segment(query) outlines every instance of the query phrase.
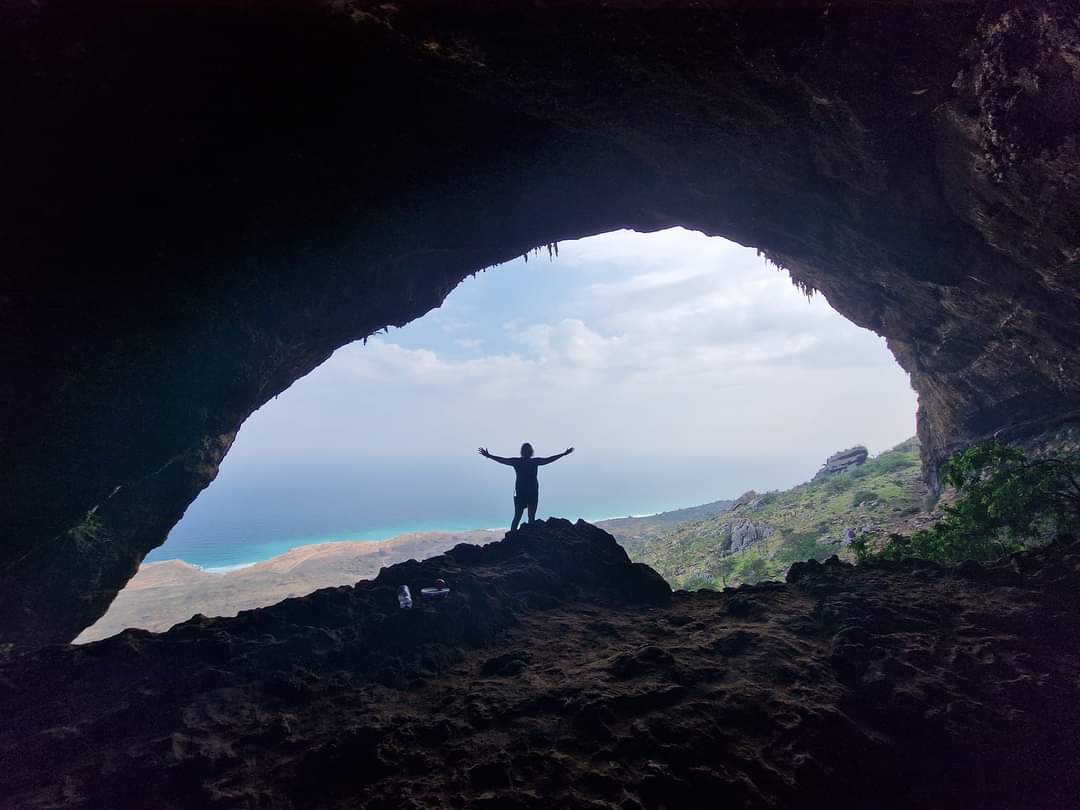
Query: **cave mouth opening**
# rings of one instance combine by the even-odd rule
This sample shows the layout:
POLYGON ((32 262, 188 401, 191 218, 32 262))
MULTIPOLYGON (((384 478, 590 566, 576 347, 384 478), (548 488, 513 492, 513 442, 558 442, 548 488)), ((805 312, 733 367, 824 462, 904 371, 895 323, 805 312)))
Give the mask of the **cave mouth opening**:
POLYGON ((652 232, 617 231, 546 247, 464 281, 439 308, 399 329, 339 349, 331 359, 249 417, 214 482, 198 497, 164 544, 147 555, 148 563, 178 559, 218 574, 264 561, 297 547, 336 541, 385 539, 419 531, 463 531, 509 525, 513 472, 476 456, 479 445, 509 457, 527 440, 544 456, 575 446, 572 458, 541 472, 540 516, 598 519, 671 510, 796 484, 809 478, 829 453, 861 443, 878 453, 914 434, 915 393, 881 339, 842 317, 820 296, 807 296, 751 248, 684 228, 652 232))
POLYGON ((10 365, 22 377, 6 398, 4 450, 18 470, 0 503, 8 533, 1 639, 20 644, 67 640, 100 613, 211 479, 242 420, 335 349, 388 323, 404 324, 438 303, 463 275, 537 245, 627 226, 647 230, 682 224, 758 246, 855 322, 885 336, 920 395, 918 430, 928 483, 952 452, 990 436, 1033 440, 1077 418, 1077 317, 1069 271, 1077 242, 1076 213, 1059 192, 1076 178, 1075 123, 1059 102, 1070 93, 1067 52, 1077 39, 1065 6, 1051 3, 1037 13, 996 6, 832 8, 829 14, 720 6, 660 19, 651 12, 586 14, 567 27, 562 9, 498 15, 461 9, 433 19, 382 6, 387 17, 327 15, 322 5, 255 14, 224 7, 193 15, 116 3, 79 14, 30 6, 13 32, 16 104, 28 126, 12 129, 19 239, 11 240, 15 288, 4 298, 10 365), (67 542, 91 509, 110 527, 107 545, 67 542))

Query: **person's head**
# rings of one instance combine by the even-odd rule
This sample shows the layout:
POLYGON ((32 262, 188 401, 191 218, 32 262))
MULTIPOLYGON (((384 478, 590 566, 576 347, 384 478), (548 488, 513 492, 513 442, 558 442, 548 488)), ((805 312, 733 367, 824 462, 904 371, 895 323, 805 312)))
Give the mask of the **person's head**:
POLYGON ((533 456, 534 452, 532 445, 526 441, 521 447, 520 453, 523 458, 530 458, 533 456))

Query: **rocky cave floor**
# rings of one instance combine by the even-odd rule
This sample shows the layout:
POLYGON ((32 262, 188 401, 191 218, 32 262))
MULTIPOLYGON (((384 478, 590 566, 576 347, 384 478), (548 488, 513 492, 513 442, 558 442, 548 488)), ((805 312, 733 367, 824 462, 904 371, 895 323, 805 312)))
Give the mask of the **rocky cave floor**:
POLYGON ((551 519, 483 548, 461 545, 442 557, 385 568, 374 581, 324 591, 230 619, 196 618, 160 636, 137 630, 85 647, 53 646, 22 654, 8 649, 0 662, 0 804, 4 807, 484 808, 897 807, 1066 808, 1080 793, 1080 541, 1066 540, 989 565, 799 563, 783 583, 670 595, 652 569, 632 564, 612 538, 590 525, 551 519), (424 585, 440 575, 455 589, 448 601, 407 612, 396 609, 397 584, 424 585))

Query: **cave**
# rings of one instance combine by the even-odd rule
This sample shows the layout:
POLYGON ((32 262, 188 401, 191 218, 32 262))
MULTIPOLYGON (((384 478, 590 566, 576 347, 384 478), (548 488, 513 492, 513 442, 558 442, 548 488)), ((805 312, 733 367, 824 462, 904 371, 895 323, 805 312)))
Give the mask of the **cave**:
POLYGON ((593 523, 614 516, 658 513, 754 490, 784 489, 811 477, 829 454, 858 440, 879 451, 892 447, 914 434, 915 399, 908 380, 880 339, 839 316, 819 297, 807 298, 751 249, 680 229, 648 234, 624 231, 559 244, 559 254, 520 258, 463 281, 436 310, 405 326, 350 344, 246 419, 213 483, 196 498, 164 543, 148 553, 144 563, 176 559, 214 571, 234 569, 284 553, 297 544, 384 538, 415 531, 459 531, 509 525, 513 487, 504 470, 477 458, 477 444, 510 455, 526 437, 544 454, 563 438, 579 452, 545 482, 542 515, 580 516, 593 523))
POLYGON ((679 224, 756 247, 857 324, 883 335, 920 395, 919 428, 929 480, 949 453, 984 436, 1037 441, 1076 416, 1077 121, 1076 30, 1066 4, 905 4, 701 5, 682 10, 400 5, 298 2, 252 10, 227 3, 14 5, 4 29, 9 120, 21 122, 7 132, 9 254, 3 299, 4 361, 11 382, 2 401, 5 461, 2 639, 19 643, 67 641, 96 617, 213 475, 244 417, 343 344, 423 315, 467 274, 557 241, 624 227, 648 231, 679 224), (92 512, 105 527, 108 542, 96 542, 77 530, 92 512))
MULTIPOLYGON (((0 451, 6 475, 0 498, 0 645, 7 652, 69 642, 96 619, 216 472, 244 418, 343 345, 424 315, 468 274, 561 241, 623 228, 649 232, 678 225, 754 247, 853 322, 884 337, 919 395, 918 428, 927 482, 936 487, 939 467, 953 452, 989 436, 1034 446, 1058 440, 1080 419, 1080 280, 1080 32, 1073 4, 1060 0, 956 2, 714 2, 663 4, 368 2, 364 0, 172 0, 156 3, 15 0, 1 14, 5 263, 0 301, 0 351, 7 380, 0 401, 0 451)), ((259 625, 250 617, 235 625, 190 625, 176 639, 195 639, 213 657, 215 628, 259 625)), ((639 571, 614 588, 652 600, 655 584, 639 571)), ((102 650, 131 652, 143 642, 135 635, 102 650)), ((722 597, 735 616, 742 597, 722 597)))
POLYGON ((96 618, 214 474, 243 418, 345 343, 421 316, 468 274, 547 244, 620 228, 648 231, 679 225, 753 246, 852 321, 883 336, 919 394, 918 426, 928 480, 951 452, 985 436, 1036 442, 1068 426, 1077 414, 1077 124, 1079 120, 1075 23, 1066 4, 714 4, 683 9, 414 4, 294 1, 253 10, 242 3, 18 3, 8 10, 5 28, 7 130, 7 256, 2 309, 4 363, 10 381, 2 401, 4 467, 10 472, 0 506, 4 534, 1 639, 19 644, 68 641, 96 618), (91 513, 105 530, 96 539, 80 529, 91 513))

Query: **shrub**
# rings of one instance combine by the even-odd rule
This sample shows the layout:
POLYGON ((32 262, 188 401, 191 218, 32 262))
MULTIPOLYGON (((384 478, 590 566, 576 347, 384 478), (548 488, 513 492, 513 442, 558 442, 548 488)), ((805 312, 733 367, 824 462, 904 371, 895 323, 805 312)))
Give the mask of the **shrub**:
POLYGON ((777 500, 777 491, 769 491, 762 495, 757 500, 757 504, 758 508, 766 506, 773 503, 777 500))
POLYGON ((852 506, 857 507, 866 504, 872 503, 880 500, 878 494, 873 491, 864 489, 855 492, 852 496, 852 506))
MULTIPOLYGON (((851 539, 849 547, 854 554, 857 563, 862 563, 875 558, 884 552, 884 548, 879 551, 875 549, 871 544, 871 535, 867 534, 857 534, 851 539)), ((890 535, 890 540, 895 537, 900 535, 890 535)))
POLYGON ((826 480, 823 488, 826 493, 830 495, 837 495, 850 489, 854 482, 853 478, 850 475, 844 474, 832 476, 826 480))
POLYGON ((680 587, 685 590, 689 591, 702 590, 715 590, 715 583, 709 578, 700 574, 695 574, 686 578, 682 583, 680 587))
POLYGON ((85 515, 81 522, 67 531, 66 536, 79 550, 85 550, 108 541, 109 537, 105 527, 96 511, 92 510, 85 515))
POLYGON ((737 569, 736 574, 737 578, 746 583, 751 584, 756 584, 768 578, 769 577, 767 564, 764 558, 755 556, 748 559, 737 569))
POLYGON ((823 559, 833 553, 819 545, 817 541, 821 534, 812 532, 793 532, 786 536, 776 553, 776 560, 782 564, 789 564, 810 559, 823 559))
POLYGON ((956 490, 958 497, 954 504, 944 506, 942 520, 930 527, 907 536, 892 534, 880 550, 871 549, 866 541, 851 544, 858 560, 920 558, 944 562, 955 562, 967 559, 992 559, 1052 538, 1057 533, 1074 530, 1080 525, 1080 456, 1075 454, 1029 459, 1022 449, 1003 445, 995 441, 974 445, 951 459, 942 470, 942 481, 956 490))
POLYGON ((876 474, 884 474, 897 471, 914 466, 918 463, 911 456, 900 453, 888 453, 880 456, 867 462, 869 466, 869 470, 876 474))
POLYGON ((872 476, 876 476, 906 470, 913 470, 918 467, 918 459, 914 454, 902 452, 895 452, 891 451, 870 459, 847 474, 856 480, 872 476))

